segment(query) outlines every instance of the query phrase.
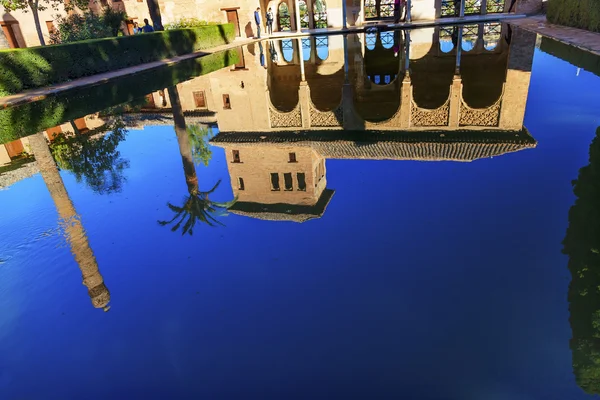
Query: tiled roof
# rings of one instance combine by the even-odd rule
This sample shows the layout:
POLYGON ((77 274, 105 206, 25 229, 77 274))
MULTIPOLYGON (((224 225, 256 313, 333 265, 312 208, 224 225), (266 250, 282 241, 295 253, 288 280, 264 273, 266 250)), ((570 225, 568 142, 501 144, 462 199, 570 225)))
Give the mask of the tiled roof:
POLYGON ((217 146, 233 144, 238 146, 287 145, 310 147, 326 158, 415 160, 432 161, 442 160, 463 161, 472 161, 536 147, 537 143, 529 134, 525 128, 521 131, 434 131, 388 132, 370 131, 366 132, 330 131, 286 132, 222 132, 210 141, 217 146))
POLYGON ((250 202, 236 202, 228 211, 235 214, 264 220, 275 221, 288 221, 301 223, 312 219, 321 218, 335 191, 330 189, 325 189, 316 204, 312 206, 287 204, 283 203, 273 204, 269 204, 250 202))

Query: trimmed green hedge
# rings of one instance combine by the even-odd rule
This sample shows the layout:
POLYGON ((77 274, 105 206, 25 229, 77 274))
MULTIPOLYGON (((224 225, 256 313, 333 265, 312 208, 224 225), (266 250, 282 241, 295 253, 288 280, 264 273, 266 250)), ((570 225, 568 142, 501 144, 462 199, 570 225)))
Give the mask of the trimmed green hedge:
POLYGON ((91 40, 58 45, 0 51, 0 96, 18 93, 24 90, 42 87, 83 77, 125 68, 189 53, 229 43, 236 37, 233 24, 224 24, 143 34, 113 38, 91 40))
POLYGON ((547 17, 549 22, 557 24, 579 28, 595 32, 600 32, 600 0, 548 0, 547 17))
POLYGON ((6 143, 61 124, 67 121, 79 118, 118 105, 141 99, 148 94, 214 71, 239 63, 239 53, 236 48, 201 57, 183 61, 174 65, 166 66, 121 78, 116 79, 110 83, 72 90, 40 101, 6 109, 0 109, 0 144, 6 143))

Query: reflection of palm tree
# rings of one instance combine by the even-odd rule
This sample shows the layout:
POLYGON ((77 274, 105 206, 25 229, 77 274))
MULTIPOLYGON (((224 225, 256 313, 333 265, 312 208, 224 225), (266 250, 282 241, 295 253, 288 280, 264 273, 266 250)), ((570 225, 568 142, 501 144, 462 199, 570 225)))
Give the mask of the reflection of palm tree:
POLYGON ((79 216, 76 211, 62 180, 45 138, 41 132, 29 137, 29 143, 45 183, 54 202, 64 228, 65 234, 73 255, 82 273, 83 283, 88 289, 88 293, 94 307, 109 310, 108 304, 110 300, 110 294, 99 271, 96 259, 90 246, 79 216))
POLYGON ((168 207, 176 214, 170 221, 159 221, 160 224, 164 226, 172 223, 178 220, 172 228, 172 232, 182 227, 182 234, 188 233, 192 236, 194 226, 199 221, 214 227, 215 224, 222 224, 214 217, 225 215, 228 208, 234 204, 236 199, 230 202, 220 203, 209 200, 209 195, 215 191, 219 185, 220 181, 208 192, 200 192, 198 183, 189 131, 188 131, 182 109, 178 91, 176 87, 170 87, 168 91, 172 106, 174 123, 185 176, 189 195, 185 197, 182 207, 177 207, 168 202, 168 207))
POLYGON ((572 278, 569 287, 568 295, 572 333, 571 345, 573 368, 577 383, 587 394, 600 394, 600 127, 598 129, 590 147, 589 165, 580 169, 578 178, 574 183, 574 193, 577 198, 575 203, 569 212, 569 226, 563 243, 564 247, 563 252, 569 256, 569 268, 572 278))

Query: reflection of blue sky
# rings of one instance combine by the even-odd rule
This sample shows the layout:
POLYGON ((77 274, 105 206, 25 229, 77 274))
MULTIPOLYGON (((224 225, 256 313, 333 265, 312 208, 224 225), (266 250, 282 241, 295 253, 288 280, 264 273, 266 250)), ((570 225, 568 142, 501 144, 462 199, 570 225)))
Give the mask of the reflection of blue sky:
POLYGON ((463 39, 462 44, 462 49, 465 51, 470 51, 474 48, 476 43, 476 39, 463 39))
POLYGON ((283 57, 286 62, 292 62, 293 60, 293 43, 291 39, 286 39, 288 40, 282 40, 282 51, 283 57))
POLYGON ((306 63, 306 61, 310 61, 311 51, 311 40, 304 39, 300 42, 302 42, 302 47, 303 59, 306 63))
POLYGON ((382 44, 385 49, 389 49, 393 47, 394 45, 394 32, 390 31, 385 31, 387 32, 382 32, 380 35, 380 39, 382 44))
POLYGON ((447 39, 440 39, 440 47, 442 52, 447 53, 453 50, 454 49, 454 45, 451 39, 449 38, 447 39))
POLYGON ((328 44, 329 42, 327 37, 316 37, 315 39, 317 55, 320 60, 325 60, 328 58, 329 54, 329 48, 328 44))
POLYGON ((366 48, 369 50, 373 50, 375 47, 377 39, 377 33, 366 33, 366 48))
MULTIPOLYGON (((590 399, 576 386, 571 366, 567 258, 560 252, 574 198, 570 182, 588 162, 589 145, 600 122, 600 78, 584 72, 577 76, 575 67, 537 51, 524 123, 540 144, 534 149, 469 163, 356 160, 327 160, 327 186, 337 191, 322 218, 301 224, 264 221, 233 215, 224 218, 225 228, 199 228, 193 237, 175 235, 155 222, 171 215, 165 202, 178 203, 187 191, 178 147, 172 127, 162 126, 133 131, 118 148, 131 163, 122 193, 101 197, 63 171, 63 180, 81 217, 113 301, 109 314, 93 309, 70 251, 57 236, 31 240, 56 229, 57 211, 39 174, 0 192, 0 205, 11 212, 0 214, 0 253, 7 262, 0 265, 0 311, 11 314, 0 319, 0 392, 4 398, 119 399, 126 387, 130 398, 185 398, 226 399, 255 398, 267 400, 300 398, 381 399, 590 399), (328 396, 315 396, 313 387, 297 384, 317 378, 327 379, 328 396)), ((213 200, 228 200, 232 195, 224 150, 216 147, 210 166, 197 168, 201 189, 224 179, 213 200)))

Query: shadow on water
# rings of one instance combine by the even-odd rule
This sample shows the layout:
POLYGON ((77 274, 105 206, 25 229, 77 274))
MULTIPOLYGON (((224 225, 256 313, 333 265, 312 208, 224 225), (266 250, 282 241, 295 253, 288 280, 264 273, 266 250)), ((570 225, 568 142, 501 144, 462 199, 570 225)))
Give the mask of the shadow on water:
POLYGON ((600 129, 599 127, 589 149, 589 165, 580 169, 578 177, 573 183, 574 193, 577 199, 569 212, 569 224, 563 244, 563 251, 569 258, 568 266, 572 278, 569 287, 568 296, 572 334, 571 346, 573 369, 577 383, 587 394, 600 394, 600 129))
POLYGON ((181 62, 171 66, 165 66, 131 76, 120 78, 109 83, 68 91, 45 99, 40 101, 0 110, 0 144, 9 142, 58 125, 69 120, 80 118, 106 108, 119 104, 130 102, 143 97, 149 93, 168 87, 201 75, 207 74, 237 63, 239 58, 237 48, 181 62))
POLYGON ((540 50, 554 56, 564 60, 580 68, 582 68, 600 77, 600 56, 596 55, 573 46, 568 45, 547 37, 543 37, 540 46, 540 50))

